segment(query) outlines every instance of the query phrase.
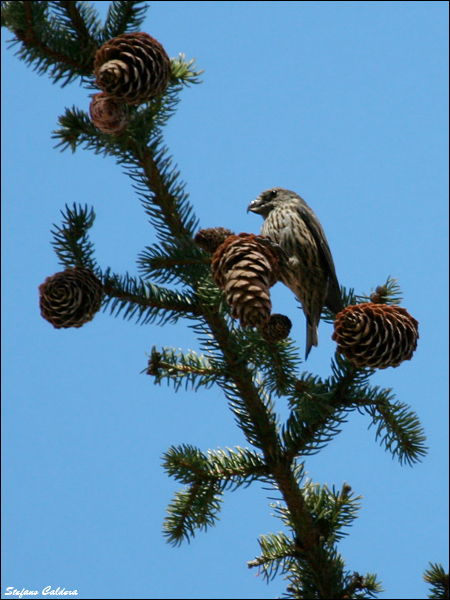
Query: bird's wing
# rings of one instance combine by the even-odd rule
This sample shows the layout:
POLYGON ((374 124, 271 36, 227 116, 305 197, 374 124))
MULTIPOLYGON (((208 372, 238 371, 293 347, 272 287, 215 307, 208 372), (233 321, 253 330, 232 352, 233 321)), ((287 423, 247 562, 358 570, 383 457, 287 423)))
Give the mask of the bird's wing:
POLYGON ((336 279, 336 275, 334 263, 326 238, 325 234, 321 225, 315 214, 307 207, 300 205, 298 209, 301 216, 313 236, 325 265, 330 273, 332 273, 336 279))
POLYGON ((338 281, 332 256, 324 231, 318 219, 311 209, 305 204, 299 203, 298 210, 301 216, 315 240, 323 263, 329 275, 328 282, 328 289, 325 298, 325 304, 331 309, 337 312, 342 309, 342 303, 338 281))

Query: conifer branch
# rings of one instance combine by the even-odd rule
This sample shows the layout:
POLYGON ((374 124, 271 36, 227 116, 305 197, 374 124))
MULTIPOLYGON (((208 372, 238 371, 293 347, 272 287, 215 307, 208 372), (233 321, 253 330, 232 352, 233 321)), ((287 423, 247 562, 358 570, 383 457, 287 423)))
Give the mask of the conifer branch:
POLYGON ((258 539, 262 555, 247 563, 249 568, 256 568, 261 569, 264 577, 268 581, 273 580, 276 575, 288 573, 291 569, 297 557, 297 550, 295 545, 289 537, 281 532, 275 534, 260 535, 259 541, 258 539))
MULTIPOLYGON (((94 56, 98 46, 89 34, 87 27, 82 25, 80 20, 79 3, 71 2, 62 3, 52 2, 11 1, 2 3, 2 24, 14 33, 15 38, 11 41, 11 45, 20 44, 17 54, 23 60, 29 64, 34 64, 34 68, 40 75, 50 70, 50 76, 56 82, 65 77, 63 87, 78 76, 92 78, 94 56), (65 11, 67 18, 61 18, 57 11, 65 11), (52 14, 49 8, 56 8, 56 13, 52 14), (72 26, 68 33, 68 20, 72 26), (78 22, 77 27, 73 27, 74 21, 78 22), (67 11, 71 12, 69 19, 67 11)), ((93 8, 85 7, 83 11, 85 17, 92 14, 93 8)))
POLYGON ((426 438, 421 424, 416 414, 405 404, 400 402, 390 403, 386 401, 377 403, 374 406, 366 407, 366 410, 373 420, 371 425, 377 425, 376 439, 380 439, 385 446, 392 454, 393 458, 397 456, 401 464, 404 462, 411 466, 415 463, 420 462, 427 453, 428 448, 425 444, 426 438))
POLYGON ((246 448, 235 447, 234 449, 227 448, 227 450, 219 449, 214 451, 208 450, 208 463, 210 471, 222 480, 223 489, 230 489, 234 490, 242 485, 246 487, 256 480, 268 482, 270 474, 261 454, 246 448))
POLYGON ((48 2, 55 10, 60 11, 61 18, 66 26, 77 32, 79 40, 83 42, 87 47, 93 47, 96 45, 92 40, 91 31, 99 27, 100 23, 97 17, 97 13, 92 10, 85 2, 76 2, 68 0, 62 0, 58 1, 48 2))
POLYGON ((223 386, 226 394, 234 405, 234 411, 242 427, 250 437, 249 441, 259 448, 266 450, 266 454, 270 455, 276 452, 279 445, 276 422, 273 413, 268 408, 259 391, 253 383, 253 374, 249 366, 244 364, 237 343, 230 337, 228 328, 222 317, 216 313, 208 312, 204 317, 221 351, 226 368, 227 381, 223 386))
MULTIPOLYGON (((292 469, 292 460, 286 456, 279 436, 273 413, 261 397, 261 389, 255 388, 253 375, 249 368, 240 364, 239 355, 229 342, 228 330, 217 315, 206 315, 205 317, 221 349, 233 383, 224 389, 231 402, 238 422, 251 442, 262 450, 273 483, 280 492, 286 504, 296 541, 307 564, 317 573, 322 573, 325 582, 335 568, 334 558, 324 546, 321 535, 307 506, 298 480, 296 471, 292 469)), ((333 598, 332 591, 326 583, 322 583, 321 598, 333 598)))
POLYGON ((213 482, 208 482, 204 483, 195 483, 182 490, 176 492, 174 500, 168 505, 167 510, 168 514, 163 525, 163 533, 170 543, 174 545, 180 545, 184 538, 189 542, 195 535, 196 530, 207 530, 207 528, 215 524, 220 507, 222 493, 218 486, 213 482))
POLYGON ((210 274, 210 261, 206 255, 197 246, 181 241, 175 240, 171 243, 165 243, 146 248, 140 255, 138 259, 138 264, 140 272, 146 277, 155 279, 162 283, 174 282, 192 284, 204 278, 210 274))
POLYGON ((306 455, 316 453, 331 441, 340 431, 340 427, 346 420, 346 413, 355 409, 356 400, 353 389, 361 386, 370 373, 358 370, 349 363, 337 356, 336 359, 341 368, 335 365, 334 370, 335 376, 325 381, 304 373, 301 379, 297 380, 293 394, 290 399, 291 413, 283 430, 283 436, 288 448, 288 456, 306 455))
POLYGON ((180 201, 170 188, 171 181, 164 177, 165 173, 164 164, 161 164, 162 152, 155 152, 156 148, 141 148, 133 142, 130 142, 130 149, 142 170, 143 176, 142 180, 145 184, 147 188, 153 192, 153 203, 157 204, 161 211, 165 222, 171 233, 174 237, 180 239, 188 237, 193 237, 193 229, 187 225, 180 212, 180 201))
POLYGON ((63 219, 61 226, 53 224, 54 229, 51 232, 54 238, 52 244, 57 255, 64 267, 68 267, 83 266, 95 272, 94 245, 90 242, 87 231, 93 226, 95 218, 95 214, 93 209, 88 210, 87 204, 84 208, 80 205, 74 204, 71 210, 66 204, 66 210, 61 212, 63 219))
POLYGON ((128 319, 136 318, 136 323, 147 324, 157 321, 159 324, 176 323, 179 318, 183 317, 197 316, 199 311, 194 298, 188 293, 180 293, 157 286, 144 281, 139 281, 129 276, 121 277, 112 274, 107 270, 103 277, 105 296, 104 308, 110 305, 110 313, 118 315, 123 312, 123 317, 128 319))
POLYGON ((270 342, 261 337, 260 331, 255 329, 239 327, 235 329, 234 334, 238 345, 241 351, 245 353, 247 361, 253 364, 262 374, 264 378, 264 384, 268 392, 276 394, 278 396, 286 395, 293 392, 297 381, 297 370, 301 361, 298 355, 298 348, 293 344, 292 340, 288 339, 276 343, 270 342))
POLYGON ((207 358, 192 351, 185 354, 172 348, 165 348, 160 352, 153 347, 146 371, 147 375, 152 375, 155 379, 155 384, 160 384, 164 379, 173 383, 176 392, 184 381, 186 389, 189 385, 196 391, 201 387, 208 388, 221 377, 221 373, 217 368, 213 367, 207 358))
POLYGON ((169 474, 184 484, 212 482, 219 484, 222 490, 230 488, 235 489, 242 485, 249 485, 252 481, 257 479, 267 482, 269 474, 262 455, 248 449, 239 447, 215 450, 204 453, 190 445, 183 445, 170 448, 168 452, 164 454, 164 466, 169 474))
POLYGON ((139 30, 145 18, 147 10, 147 2, 140 1, 128 1, 116 0, 110 3, 102 34, 102 42, 106 41, 119 35, 126 32, 139 30))
POLYGON ((266 480, 268 475, 266 466, 261 456, 249 450, 237 447, 233 449, 210 451, 206 454, 192 446, 185 445, 177 447, 172 447, 164 456, 164 466, 169 474, 189 487, 177 493, 169 506, 168 514, 164 523, 164 533, 172 544, 179 545, 183 539, 191 540, 197 529, 201 530, 213 525, 217 517, 223 492, 227 488, 235 489, 242 485, 249 485, 253 480, 258 479, 266 480))
POLYGON ((442 564, 429 562, 430 568, 425 571, 423 580, 431 585, 431 593, 427 598, 434 599, 444 599, 448 600, 449 596, 449 573, 444 571, 442 564))
POLYGON ((367 599, 376 598, 376 595, 384 591, 381 584, 376 581, 376 575, 369 573, 363 576, 356 572, 352 574, 348 573, 346 577, 346 585, 343 591, 342 598, 367 599))

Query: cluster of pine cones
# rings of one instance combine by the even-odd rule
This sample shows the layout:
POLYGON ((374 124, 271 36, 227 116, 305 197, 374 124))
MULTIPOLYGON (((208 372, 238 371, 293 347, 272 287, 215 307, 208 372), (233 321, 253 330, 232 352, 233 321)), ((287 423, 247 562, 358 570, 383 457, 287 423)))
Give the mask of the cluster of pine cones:
MULTIPOLYGON (((171 75, 171 62, 163 47, 156 39, 143 32, 135 32, 120 35, 106 42, 96 53, 94 64, 94 73, 97 85, 102 91, 93 96, 90 106, 91 120, 100 131, 107 134, 118 135, 127 127, 129 113, 127 106, 142 104, 160 96, 165 92, 171 75)), ((40 307, 42 316, 56 328, 78 328, 91 320, 100 309, 104 295, 103 285, 92 271, 83 267, 69 268, 50 277, 39 287, 40 297, 40 307)))
MULTIPOLYGON (((239 321, 242 327, 257 327, 266 341, 274 343, 286 339, 289 335, 292 325, 288 317, 280 314, 271 314, 270 288, 279 280, 282 260, 278 246, 262 236, 243 233, 236 235, 229 230, 220 227, 200 230, 195 239, 197 244, 212 255, 211 261, 213 278, 218 287, 224 290, 226 300, 231 308, 231 316, 239 321)), ((410 360, 417 346, 418 335, 418 323, 404 308, 383 303, 383 298, 378 298, 374 295, 371 302, 347 306, 335 316, 333 339, 337 343, 338 351, 359 368, 379 368, 396 367, 406 360, 410 360)), ((80 327, 92 319, 100 309, 104 295, 103 285, 91 270, 83 267, 74 267, 49 277, 39 288, 41 315, 56 328, 80 327)))
POLYGON ((135 32, 120 35, 106 42, 96 53, 94 65, 94 72, 96 79, 96 84, 103 91, 93 96, 90 107, 90 113, 92 121, 96 127, 104 133, 118 135, 125 129, 128 123, 128 114, 127 105, 138 105, 160 96, 165 92, 171 75, 171 62, 162 45, 155 39, 146 33, 142 32, 135 32))
MULTIPOLYGON (((215 283, 224 290, 226 299, 231 308, 231 316, 239 321, 242 326, 258 327, 268 341, 277 342, 289 337, 291 321, 283 315, 271 314, 270 288, 279 280, 282 261, 279 247, 267 238, 245 233, 235 235, 230 231, 221 227, 200 230, 195 239, 196 243, 212 255, 212 270, 215 283)), ((333 338, 338 346, 338 351, 358 368, 379 368, 396 367, 405 360, 410 360, 417 346, 418 335, 418 322, 403 308, 387 304, 382 296, 374 295, 371 302, 348 306, 336 315, 333 338)))

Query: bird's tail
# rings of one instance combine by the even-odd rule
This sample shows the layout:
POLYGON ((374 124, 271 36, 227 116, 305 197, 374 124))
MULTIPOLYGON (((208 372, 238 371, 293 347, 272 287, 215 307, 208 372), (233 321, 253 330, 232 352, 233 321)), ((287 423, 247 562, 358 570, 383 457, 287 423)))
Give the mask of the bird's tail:
POLYGON ((307 359, 310 352, 312 346, 318 346, 318 338, 317 325, 312 323, 307 319, 307 337, 305 361, 307 359))

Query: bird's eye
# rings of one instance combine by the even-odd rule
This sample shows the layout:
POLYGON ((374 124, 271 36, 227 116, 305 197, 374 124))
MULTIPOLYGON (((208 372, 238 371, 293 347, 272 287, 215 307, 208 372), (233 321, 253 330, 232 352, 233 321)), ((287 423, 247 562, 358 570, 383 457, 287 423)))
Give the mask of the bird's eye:
POLYGON ((278 190, 274 189, 271 190, 271 195, 272 197, 276 197, 278 193, 278 190))

